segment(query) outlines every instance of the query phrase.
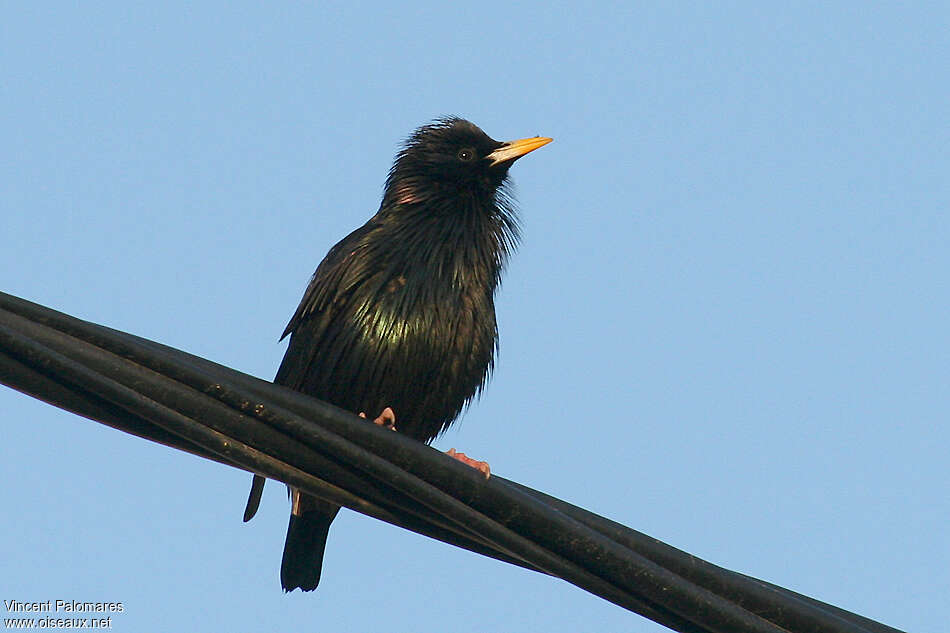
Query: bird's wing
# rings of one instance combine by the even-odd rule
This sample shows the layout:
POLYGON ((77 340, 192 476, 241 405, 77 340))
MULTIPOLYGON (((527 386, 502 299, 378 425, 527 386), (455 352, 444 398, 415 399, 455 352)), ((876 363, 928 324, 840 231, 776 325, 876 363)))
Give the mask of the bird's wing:
POLYGON ((254 474, 252 480, 252 484, 245 510, 243 517, 244 522, 250 521, 256 514, 260 503, 263 490, 266 480, 262 475, 254 474))
POLYGON ((354 231, 332 248, 316 270, 295 313, 288 324, 281 338, 294 333, 274 382, 299 390, 307 380, 308 374, 313 371, 332 371, 332 367, 313 368, 312 364, 318 349, 330 353, 341 350, 339 337, 353 329, 345 327, 346 311, 351 308, 353 294, 371 278, 379 274, 378 262, 374 260, 372 233, 381 227, 378 221, 371 219, 365 225, 354 231))
POLYGON ((371 220, 351 233, 339 242, 329 251, 312 276, 300 303, 281 336, 281 340, 298 329, 301 324, 314 314, 326 310, 343 295, 347 294, 360 281, 362 268, 356 255, 365 245, 364 238, 377 227, 375 220, 371 220))
MULTIPOLYGON (((370 220, 367 224, 354 231, 331 249, 312 276, 304 295, 293 316, 281 336, 281 340, 295 331, 310 319, 312 315, 324 311, 333 304, 350 263, 364 238, 373 228, 374 220, 370 220)), ((297 388, 304 379, 313 351, 313 346, 298 342, 294 344, 292 338, 292 345, 288 350, 278 371, 275 382, 297 388)), ((254 517, 258 509, 266 480, 262 475, 254 474, 243 518, 245 523, 254 517)))

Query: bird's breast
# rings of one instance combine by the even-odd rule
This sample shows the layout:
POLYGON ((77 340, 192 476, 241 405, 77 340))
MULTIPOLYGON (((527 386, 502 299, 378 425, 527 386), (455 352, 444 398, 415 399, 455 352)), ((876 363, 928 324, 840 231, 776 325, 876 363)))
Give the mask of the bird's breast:
POLYGON ((371 381, 373 393, 383 396, 379 403, 395 408, 400 429, 422 440, 431 439, 457 417, 467 401, 471 399, 485 383, 493 362, 497 333, 492 294, 488 289, 448 283, 433 283, 434 279, 412 274, 397 274, 380 281, 374 304, 357 319, 361 333, 361 357, 373 359, 375 370, 371 381))
POLYGON ((495 333, 495 316, 491 289, 457 282, 449 278, 439 279, 423 275, 399 274, 390 277, 380 284, 381 289, 372 311, 368 312, 365 333, 378 344, 399 346, 403 344, 421 354, 426 352, 439 356, 447 354, 466 355, 478 347, 479 340, 485 337, 493 344, 495 333))

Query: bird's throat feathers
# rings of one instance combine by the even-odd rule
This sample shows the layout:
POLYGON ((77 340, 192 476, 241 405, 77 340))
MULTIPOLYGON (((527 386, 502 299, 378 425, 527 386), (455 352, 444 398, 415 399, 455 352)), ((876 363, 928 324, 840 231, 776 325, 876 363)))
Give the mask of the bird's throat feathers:
POLYGON ((512 199, 504 183, 488 191, 477 189, 442 191, 429 183, 423 189, 411 180, 397 180, 388 182, 383 204, 375 217, 391 248, 402 254, 394 257, 423 264, 433 274, 438 276, 451 275, 455 283, 474 277, 487 284, 494 290, 509 257, 516 247, 520 238, 519 224, 512 199))

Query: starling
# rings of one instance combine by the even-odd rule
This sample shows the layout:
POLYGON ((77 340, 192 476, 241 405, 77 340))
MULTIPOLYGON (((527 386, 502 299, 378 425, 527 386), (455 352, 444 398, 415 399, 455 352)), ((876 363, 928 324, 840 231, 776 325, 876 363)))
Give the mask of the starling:
MULTIPOLYGON (((550 142, 551 138, 535 137, 509 142, 494 141, 472 122, 449 116, 417 129, 405 143, 389 173, 378 213, 332 248, 315 271, 297 309, 282 335, 291 339, 274 382, 361 414, 380 412, 374 421, 394 429, 408 436, 427 444, 445 430, 484 386, 491 371, 498 337, 493 298, 504 266, 519 238, 518 223, 506 185, 509 168, 516 159, 550 142)), ((312 591, 318 585, 329 526, 340 507, 292 489, 292 509, 281 566, 282 589, 312 591)), ((264 479, 255 475, 244 521, 255 514, 264 479)), ((452 450, 448 454, 488 473, 487 465, 452 450)))

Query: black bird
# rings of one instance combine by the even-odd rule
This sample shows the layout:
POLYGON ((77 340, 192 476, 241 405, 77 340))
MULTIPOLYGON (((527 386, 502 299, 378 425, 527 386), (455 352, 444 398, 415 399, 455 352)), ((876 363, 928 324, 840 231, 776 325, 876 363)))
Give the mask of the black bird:
MULTIPOLYGON (((506 186, 509 167, 518 158, 552 141, 538 136, 506 143, 495 141, 471 122, 450 116, 417 129, 406 142, 389 173, 380 208, 372 218, 333 247, 316 270, 297 309, 281 337, 292 337, 274 382, 361 414, 381 412, 374 422, 394 428, 397 414, 399 432, 428 443, 446 429, 487 382, 497 345, 497 330, 493 299, 504 266, 519 238, 518 224, 506 186)), ((329 526, 340 507, 292 489, 292 509, 281 567, 282 589, 312 591, 318 585, 329 526)), ((244 521, 255 514, 264 479, 255 475, 244 521)), ((487 464, 469 459, 452 449, 449 454, 488 473, 487 464)))

